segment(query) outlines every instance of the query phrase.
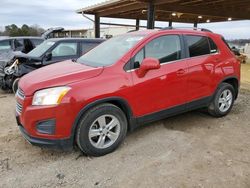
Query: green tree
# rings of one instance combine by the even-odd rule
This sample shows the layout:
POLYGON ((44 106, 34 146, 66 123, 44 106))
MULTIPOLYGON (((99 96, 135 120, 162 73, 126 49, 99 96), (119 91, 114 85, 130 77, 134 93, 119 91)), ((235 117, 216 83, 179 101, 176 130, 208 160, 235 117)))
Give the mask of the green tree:
POLYGON ((25 25, 22 25, 21 29, 21 33, 20 34, 24 36, 29 36, 30 34, 30 29, 31 29, 28 25, 24 24, 25 25))
POLYGON ((27 24, 23 24, 20 29, 17 25, 13 24, 12 24, 10 25, 5 26, 5 31, 1 33, 0 34, 0 35, 13 36, 40 36, 44 31, 45 30, 37 25, 29 26, 27 24))
POLYGON ((5 31, 6 35, 13 36, 18 36, 18 34, 20 31, 18 27, 14 24, 6 26, 5 27, 5 31))

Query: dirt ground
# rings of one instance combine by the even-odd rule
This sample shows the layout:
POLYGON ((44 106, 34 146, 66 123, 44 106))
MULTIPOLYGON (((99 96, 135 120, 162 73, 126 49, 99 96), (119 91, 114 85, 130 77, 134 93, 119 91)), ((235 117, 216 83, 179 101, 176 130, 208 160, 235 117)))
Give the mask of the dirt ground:
POLYGON ((250 88, 250 60, 249 58, 248 63, 244 64, 242 64, 241 69, 241 76, 242 88, 250 88))
POLYGON ((0 93, 0 187, 109 187, 140 187, 197 188, 250 188, 250 86, 250 64, 242 66, 243 87, 232 111, 228 116, 218 119, 209 116, 203 113, 195 111, 177 116, 145 126, 131 133, 129 133, 125 141, 119 149, 113 153, 100 158, 94 158, 83 156, 80 151, 76 150, 71 152, 53 151, 36 147, 29 144, 23 139, 16 125, 14 116, 15 102, 13 94, 0 93))

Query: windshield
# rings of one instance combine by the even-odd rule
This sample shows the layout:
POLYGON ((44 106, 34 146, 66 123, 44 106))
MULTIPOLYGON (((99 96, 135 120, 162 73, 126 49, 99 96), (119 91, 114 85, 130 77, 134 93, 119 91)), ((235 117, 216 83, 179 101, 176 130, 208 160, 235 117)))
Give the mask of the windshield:
POLYGON ((120 35, 122 36, 115 37, 103 43, 102 43, 90 51, 79 58, 77 62, 90 66, 96 67, 101 66, 106 66, 114 64, 116 61, 120 59, 120 58, 140 41, 144 38, 144 35, 120 35))
POLYGON ((41 57, 49 48, 55 44, 55 42, 51 41, 45 41, 39 45, 27 54, 31 56, 34 57, 41 57))

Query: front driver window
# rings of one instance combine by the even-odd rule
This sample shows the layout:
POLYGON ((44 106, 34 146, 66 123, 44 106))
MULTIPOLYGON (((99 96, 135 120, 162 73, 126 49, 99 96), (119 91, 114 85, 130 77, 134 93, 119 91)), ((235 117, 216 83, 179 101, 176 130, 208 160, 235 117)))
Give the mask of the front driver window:
POLYGON ((141 50, 135 55, 134 60, 134 68, 139 68, 141 63, 145 57, 145 50, 144 49, 146 48, 144 48, 141 50))
POLYGON ((69 56, 73 56, 77 55, 77 43, 72 43, 68 42, 70 43, 61 43, 56 47, 52 50, 52 57, 58 57, 69 56))
POLYGON ((164 63, 181 59, 181 46, 180 39, 178 35, 168 35, 166 36, 158 37, 150 42, 140 51, 134 56, 134 68, 138 68, 140 65, 143 59, 147 57, 151 57, 154 58, 159 59, 160 63, 164 63))

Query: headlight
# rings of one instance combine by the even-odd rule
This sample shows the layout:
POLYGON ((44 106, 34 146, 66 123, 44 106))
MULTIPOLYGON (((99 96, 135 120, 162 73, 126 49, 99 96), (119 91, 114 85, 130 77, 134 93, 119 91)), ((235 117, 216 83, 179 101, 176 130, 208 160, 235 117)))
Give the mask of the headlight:
POLYGON ((33 98, 32 105, 55 105, 60 104, 60 103, 62 99, 67 93, 70 89, 71 88, 66 86, 64 87, 57 87, 41 90, 36 92, 33 98))

